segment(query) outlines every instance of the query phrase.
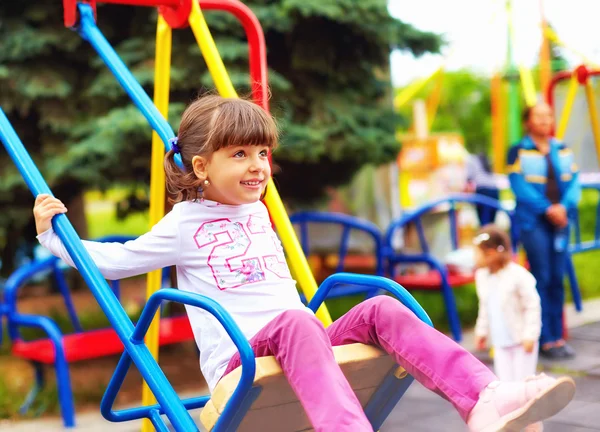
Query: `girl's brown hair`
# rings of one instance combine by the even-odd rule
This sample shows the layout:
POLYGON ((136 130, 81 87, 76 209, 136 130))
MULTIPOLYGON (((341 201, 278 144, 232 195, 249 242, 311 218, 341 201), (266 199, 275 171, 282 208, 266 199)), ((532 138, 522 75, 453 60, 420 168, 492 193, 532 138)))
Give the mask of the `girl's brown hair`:
POLYGON ((503 264, 507 264, 511 260, 512 254, 512 249, 511 240, 508 234, 497 226, 493 224, 488 224, 481 228, 475 237, 473 243, 480 248, 484 250, 495 250, 502 253, 503 259, 503 264))
POLYGON ((272 151, 278 146, 278 130, 274 120, 267 112, 253 102, 239 98, 226 98, 216 95, 208 95, 199 98, 190 104, 183 113, 179 129, 177 144, 183 165, 183 170, 175 161, 175 152, 172 148, 166 153, 164 162, 167 190, 172 197, 171 202, 196 199, 200 197, 202 184, 193 171, 192 160, 193 156, 200 156, 208 158, 216 151, 226 147, 244 145, 265 145, 272 151))

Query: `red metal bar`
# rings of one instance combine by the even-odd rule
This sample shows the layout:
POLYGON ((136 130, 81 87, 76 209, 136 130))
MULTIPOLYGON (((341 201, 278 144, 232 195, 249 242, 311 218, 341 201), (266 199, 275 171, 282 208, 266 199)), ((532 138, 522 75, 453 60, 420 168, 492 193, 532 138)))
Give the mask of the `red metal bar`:
MULTIPOLYGON (((269 112, 268 80, 267 75, 266 46, 262 28, 258 20, 251 10, 239 0, 200 0, 199 4, 203 10, 219 10, 228 12, 235 16, 244 28, 248 42, 249 50, 249 64, 252 94, 254 101, 269 112)), ((118 4, 161 7, 161 13, 165 14, 165 8, 181 9, 181 13, 187 10, 186 0, 83 0, 95 7, 96 2, 118 4)), ((76 5, 78 0, 63 0, 65 26, 72 27, 76 24, 77 18, 76 5)))
POLYGON ((268 81, 267 72, 266 46, 263 30, 257 18, 249 8, 238 0, 198 0, 202 10, 220 10, 228 12, 235 16, 241 23, 245 31, 248 42, 249 52, 249 64, 252 94, 254 101, 269 113, 268 81))
POLYGON ((94 0, 98 3, 116 4, 137 6, 158 7, 162 6, 175 7, 179 6, 180 2, 179 0, 94 0))
MULTIPOLYGON (((554 109, 554 92, 557 85, 562 81, 571 79, 574 71, 562 71, 555 74, 552 79, 547 89, 546 99, 548 104, 554 109)), ((589 76, 593 76, 600 75, 600 70, 591 70, 582 65, 575 70, 578 74, 578 78, 581 84, 584 84, 589 76)), ((555 128, 553 128, 552 134, 556 133, 555 132, 555 128)))
MULTIPOLYGON (((555 74, 552 79, 548 87, 546 96, 548 104, 552 107, 554 107, 554 92, 555 88, 561 81, 569 79, 572 77, 573 71, 562 71, 555 74)), ((587 69, 587 76, 595 76, 600 75, 600 69, 596 70, 597 69, 587 69)))
POLYGON ((90 4, 96 14, 96 3, 103 3, 151 7, 158 7, 161 13, 172 28, 186 27, 191 7, 191 0, 63 0, 64 18, 64 25, 69 28, 74 27, 77 22, 77 2, 90 4))

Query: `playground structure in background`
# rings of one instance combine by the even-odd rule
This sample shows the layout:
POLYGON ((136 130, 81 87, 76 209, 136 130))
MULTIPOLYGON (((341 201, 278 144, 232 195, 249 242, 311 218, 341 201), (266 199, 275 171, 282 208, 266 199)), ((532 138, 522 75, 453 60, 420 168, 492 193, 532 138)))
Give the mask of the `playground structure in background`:
MULTIPOLYGON (((509 185, 504 177, 506 155, 508 147, 518 142, 522 137, 521 97, 529 107, 544 98, 556 108, 557 120, 561 111, 556 136, 570 143, 581 161, 579 165, 583 173, 598 172, 599 165, 584 157, 592 143, 600 159, 600 128, 597 110, 599 95, 594 89, 594 77, 600 75, 599 68, 577 50, 565 44, 547 22, 544 15, 543 0, 540 0, 540 13, 542 18, 540 24, 542 39, 539 58, 540 70, 540 90, 536 91, 532 71, 523 64, 516 64, 513 47, 517 42, 514 29, 512 5, 510 0, 506 2, 505 18, 508 31, 506 63, 504 69, 494 74, 491 79, 491 157, 494 172, 499 175, 500 187, 505 188, 509 185), (572 71, 559 72, 553 79, 550 55, 550 41, 569 50, 581 58, 582 65, 572 71), (577 84, 584 86, 588 110, 583 101, 575 97, 577 84), (572 77, 568 91, 564 91, 558 84, 572 77), (573 108, 576 113, 575 120, 571 114, 573 108), (566 128, 570 116, 571 126, 566 128), (581 114, 589 110, 590 115, 581 114), (588 122, 580 121, 583 116, 588 122)), ((426 109, 417 111, 421 116, 425 115, 425 130, 429 130, 434 122, 444 85, 444 63, 430 75, 415 81, 400 91, 394 98, 394 107, 399 110, 429 85, 432 89, 426 99, 426 109)), ((415 187, 416 195, 410 187, 411 178, 415 176, 423 182, 422 167, 404 166, 402 162, 407 158, 401 154, 398 159, 399 186, 397 191, 391 190, 392 194, 399 192, 402 208, 409 208, 421 199, 422 188, 415 187)), ((417 148, 422 147, 422 153, 428 152, 432 145, 430 136, 415 132, 421 120, 413 116, 411 130, 412 134, 398 133, 404 151, 405 139, 408 138, 406 153, 415 154, 417 148)), ((447 161, 438 160, 437 168, 443 168, 447 163, 450 167, 461 159, 461 150, 456 145, 454 153, 447 161)), ((388 205, 395 217, 399 216, 401 209, 394 209, 392 203, 388 205)), ((496 13, 490 18, 490 23, 498 19, 500 14, 496 13)), ((430 199, 438 198, 435 192, 430 192, 430 199)), ((437 175, 436 169, 430 170, 432 178, 437 175)), ((443 62, 452 56, 452 47, 443 62)), ((443 186, 434 189, 445 190, 443 186)))
POLYGON ((556 137, 569 143, 575 155, 575 161, 584 174, 600 171, 600 119, 598 111, 598 105, 600 98, 600 90, 594 84, 594 77, 600 76, 600 69, 592 69, 585 65, 581 65, 571 71, 563 71, 556 74, 548 87, 546 93, 547 102, 553 107, 557 115, 561 114, 555 132, 556 137), (588 157, 595 152, 596 158, 588 157), (584 89, 582 98, 580 87, 584 89), (592 128, 586 128, 585 124, 589 124, 592 128), (568 81, 568 89, 564 88, 568 81))
MULTIPOLYGON (((491 92, 491 161, 499 189, 508 189, 509 185, 505 173, 505 161, 509 146, 518 142, 522 138, 521 98, 528 107, 545 98, 555 106, 558 123, 556 137, 563 139, 573 148, 578 165, 582 172, 580 179, 585 186, 600 183, 598 172, 600 164, 588 156, 594 151, 600 161, 600 128, 597 110, 599 93, 594 90, 594 77, 600 74, 593 64, 576 50, 566 45, 546 21, 543 9, 543 0, 540 0, 540 27, 542 38, 539 57, 540 71, 540 92, 536 91, 532 70, 515 61, 514 46, 518 41, 515 34, 512 5, 510 0, 505 3, 505 14, 495 12, 490 18, 490 24, 501 16, 505 19, 507 30, 507 55, 504 68, 493 75, 490 82, 491 92), (553 79, 550 55, 550 41, 579 55, 585 64, 572 71, 559 72, 553 79), (584 86, 587 103, 581 98, 576 98, 578 85, 584 86), (569 91, 559 84, 570 79, 569 91)), ((444 88, 444 76, 445 64, 454 51, 453 46, 441 65, 429 76, 416 80, 401 90, 394 98, 394 106, 398 111, 426 89, 430 89, 425 101, 414 100, 412 123, 408 131, 398 131, 397 136, 403 146, 395 164, 376 170, 376 187, 384 191, 374 190, 375 206, 381 210, 375 222, 382 228, 397 218, 427 202, 464 190, 466 183, 466 162, 468 154, 458 133, 430 133, 444 88), (381 216, 383 209, 388 216, 381 216)), ((461 216, 461 239, 468 239, 478 224, 473 213, 461 216)), ((441 225, 432 214, 432 220, 424 222, 428 231, 440 233, 448 229, 448 225, 441 225)), ((437 251, 438 257, 447 252, 449 244, 441 244, 437 251)), ((400 238, 397 245, 404 245, 400 238)))
MULTIPOLYGON (((116 422, 144 419, 143 429, 170 430, 161 415, 165 414, 176 431, 198 431, 197 427, 187 410, 203 407, 201 420, 207 429, 213 431, 256 430, 256 425, 265 421, 275 428, 273 416, 256 416, 250 410, 254 403, 265 404, 263 395, 269 392, 269 378, 283 374, 275 362, 266 381, 256 374, 255 358, 248 342, 228 313, 212 300, 199 295, 170 289, 160 289, 161 270, 148 274, 147 302, 135 327, 86 251, 66 216, 59 215, 53 218, 53 226, 112 326, 104 332, 82 332, 65 344, 66 339, 49 318, 19 314, 14 307, 1 307, 0 312, 7 316, 10 336, 20 350, 12 352, 32 362, 36 368, 36 382, 25 407, 38 391, 40 363, 55 363, 61 405, 65 427, 75 426, 68 362, 105 355, 115 349, 123 353, 101 403, 101 412, 106 419, 116 422), (239 381, 224 380, 227 390, 215 389, 215 394, 229 396, 212 400, 210 395, 181 400, 170 385, 157 362, 158 346, 173 340, 163 338, 163 327, 156 312, 164 301, 187 304, 209 311, 224 327, 240 352, 242 366, 236 371, 239 381), (143 407, 114 411, 112 407, 121 384, 133 362, 144 377, 143 407), (47 332, 49 338, 30 341, 19 340, 18 326, 37 327, 47 332)), ((201 8, 227 10, 241 21, 248 37, 252 91, 255 101, 268 112, 266 62, 266 49, 260 24, 249 9, 237 0, 116 0, 103 0, 99 2, 158 7, 154 104, 118 56, 96 25, 96 1, 63 0, 65 25, 76 30, 94 48, 153 129, 150 214, 151 225, 163 216, 164 176, 162 165, 165 150, 174 134, 165 118, 169 101, 169 78, 172 28, 191 27, 219 93, 226 97, 237 97, 203 16, 201 8)), ((430 326, 431 320, 408 292, 391 280, 374 276, 339 274, 331 276, 318 288, 272 180, 268 187, 265 202, 284 247, 291 269, 312 309, 325 326, 332 322, 323 302, 332 288, 339 285, 363 286, 366 291, 387 291, 394 295, 430 326)), ((340 348, 343 369, 351 385, 360 383, 366 415, 376 431, 414 380, 400 366, 389 364, 389 357, 380 350, 356 344, 340 348)), ((43 193, 52 193, 2 110, 0 108, 0 138, 34 196, 43 193)), ((47 272, 55 263, 50 259, 16 271, 9 281, 13 293, 41 268, 47 272)), ((311 426, 298 401, 292 398, 285 403, 294 404, 300 414, 295 417, 298 428, 303 430, 311 426)), ((188 322, 186 326, 168 329, 171 333, 190 337, 188 322)), ((289 419, 279 414, 279 420, 290 428, 289 419)))

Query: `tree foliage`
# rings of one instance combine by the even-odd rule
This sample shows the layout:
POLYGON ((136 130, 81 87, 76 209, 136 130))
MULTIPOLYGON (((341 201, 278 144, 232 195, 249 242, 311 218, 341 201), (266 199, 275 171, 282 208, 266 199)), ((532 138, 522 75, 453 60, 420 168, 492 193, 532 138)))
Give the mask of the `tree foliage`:
MULTIPOLYGON (((471 152, 475 153, 489 151, 491 127, 491 99, 490 78, 465 70, 447 71, 443 74, 443 85, 438 110, 431 126, 431 132, 458 132, 463 136, 466 148, 471 152)), ((433 81, 415 97, 426 99, 431 96, 437 83, 433 81)), ((402 115, 410 116, 412 108, 410 103, 402 109, 402 115)))
MULTIPOLYGON (((327 186, 345 183, 356 169, 365 163, 380 163, 394 158, 398 149, 393 133, 397 119, 392 111, 388 65, 390 48, 412 51, 415 55, 438 51, 441 41, 437 35, 422 32, 389 16, 386 0, 255 0, 247 2, 260 21, 266 36, 273 113, 278 119, 283 132, 282 146, 275 158, 280 169, 277 179, 282 195, 289 200, 308 201, 319 197, 327 186)), ((64 28, 59 2, 0 2, 0 103, 56 195, 67 202, 86 188, 107 188, 115 184, 136 185, 149 183, 150 128, 90 46, 74 32, 64 28)), ((98 26, 150 96, 153 83, 156 11, 152 9, 98 4, 98 26)), ((171 101, 169 118, 175 129, 186 103, 214 86, 191 31, 174 31, 171 79, 171 101)), ((243 29, 233 17, 221 12, 205 12, 207 19, 235 87, 243 94, 248 94, 248 51, 243 29)), ((20 230, 30 218, 32 199, 6 154, 0 152, 0 207, 0 229, 20 230)))

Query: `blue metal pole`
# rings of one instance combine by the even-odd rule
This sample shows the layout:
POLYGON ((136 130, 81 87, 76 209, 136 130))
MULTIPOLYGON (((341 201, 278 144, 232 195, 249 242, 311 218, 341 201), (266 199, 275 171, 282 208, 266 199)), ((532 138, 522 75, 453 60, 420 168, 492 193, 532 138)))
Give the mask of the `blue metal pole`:
MULTIPOLYGON (((91 291, 138 368, 160 403, 169 419, 178 431, 198 431, 196 425, 146 346, 133 344, 129 338, 134 329, 133 324, 112 292, 106 281, 88 254, 70 222, 64 214, 53 217, 53 226, 91 291)), ((48 186, 1 108, 0 109, 0 139, 3 143, 9 155, 17 167, 34 196, 41 194, 53 194, 48 186)))
POLYGON ((387 278, 378 276, 343 273, 337 273, 330 276, 324 280, 308 305, 309 309, 316 311, 327 296, 328 292, 337 285, 342 285, 347 284, 361 286, 367 286, 387 291, 393 295, 410 310, 421 320, 432 327, 433 324, 430 318, 422 307, 406 289, 396 282, 387 278))
MULTIPOLYGON (((171 127, 156 107, 151 99, 106 39, 95 23, 93 11, 90 5, 81 3, 78 5, 80 16, 80 22, 77 30, 83 39, 87 40, 97 52, 136 106, 141 112, 164 143, 166 150, 170 150, 169 139, 175 136, 171 127)), ((178 153, 174 158, 181 167, 182 165, 181 158, 178 153)))

